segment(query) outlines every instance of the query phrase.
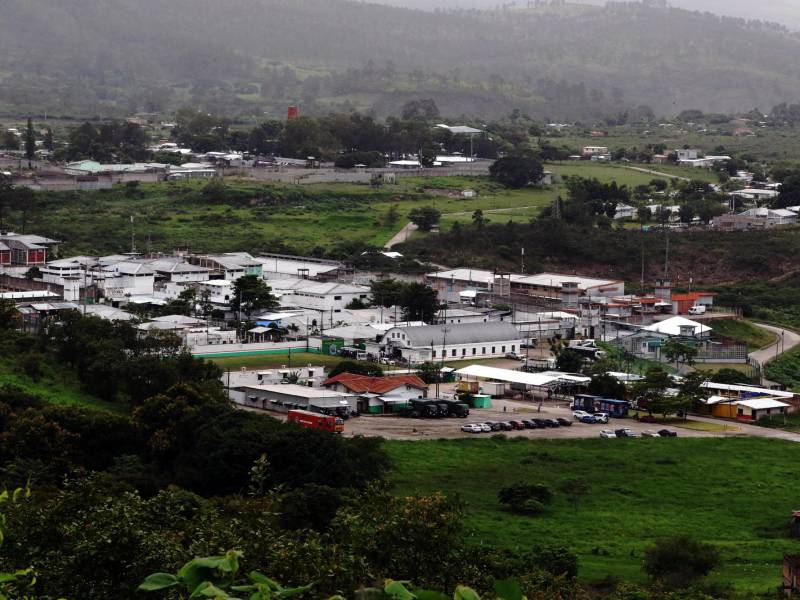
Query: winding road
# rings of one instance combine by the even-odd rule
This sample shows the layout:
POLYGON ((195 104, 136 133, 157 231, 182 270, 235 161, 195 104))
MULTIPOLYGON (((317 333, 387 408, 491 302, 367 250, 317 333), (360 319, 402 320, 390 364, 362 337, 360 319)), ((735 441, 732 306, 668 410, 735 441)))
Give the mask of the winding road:
POLYGON ((763 366, 772 361, 782 354, 787 352, 800 345, 800 334, 790 330, 765 324, 755 323, 756 326, 776 334, 778 339, 776 343, 750 354, 750 358, 763 366))

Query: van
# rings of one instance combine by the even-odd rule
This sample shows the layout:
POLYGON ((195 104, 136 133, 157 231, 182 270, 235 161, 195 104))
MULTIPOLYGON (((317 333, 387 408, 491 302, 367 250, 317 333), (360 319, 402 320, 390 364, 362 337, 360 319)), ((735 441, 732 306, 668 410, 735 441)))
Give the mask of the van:
POLYGON ((702 305, 698 305, 690 308, 688 312, 689 315, 702 315, 706 314, 707 310, 707 307, 702 305))

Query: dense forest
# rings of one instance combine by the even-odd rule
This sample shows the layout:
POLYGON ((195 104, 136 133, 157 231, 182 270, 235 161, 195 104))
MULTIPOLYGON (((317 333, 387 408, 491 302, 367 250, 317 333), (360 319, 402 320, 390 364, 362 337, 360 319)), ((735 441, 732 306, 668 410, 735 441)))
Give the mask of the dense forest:
POLYGON ((660 115, 688 108, 722 111, 750 109, 796 100, 800 69, 795 59, 800 41, 779 26, 652 6, 614 3, 606 7, 536 6, 490 11, 469 10, 433 13, 340 0, 233 0, 224 4, 199 0, 177 0, 168 4, 147 0, 132 5, 120 0, 69 0, 56 5, 39 0, 7 0, 0 23, 0 111, 11 113, 31 110, 52 114, 104 115, 169 109, 191 103, 211 112, 240 116, 282 114, 286 103, 301 103, 306 112, 355 109, 374 110, 380 115, 394 113, 411 97, 433 97, 446 117, 464 114, 489 117, 508 114, 515 108, 536 116, 569 119, 600 117, 624 107, 647 105, 660 115))

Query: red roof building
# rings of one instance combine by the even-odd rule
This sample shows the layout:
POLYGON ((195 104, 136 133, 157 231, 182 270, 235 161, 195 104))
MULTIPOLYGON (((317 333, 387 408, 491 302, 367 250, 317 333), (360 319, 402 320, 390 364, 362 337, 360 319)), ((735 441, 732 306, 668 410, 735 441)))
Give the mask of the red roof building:
POLYGON ((688 293, 673 293, 671 299, 673 307, 673 314, 680 315, 687 315, 692 307, 702 305, 708 308, 712 307, 714 299, 717 294, 710 292, 692 292, 688 293))
POLYGON ((359 396, 358 405, 360 412, 376 414, 388 412, 395 412, 407 406, 410 400, 427 397, 428 385, 416 375, 403 375, 379 377, 375 377, 346 373, 342 373, 325 381, 322 386, 336 392, 355 394, 359 396))

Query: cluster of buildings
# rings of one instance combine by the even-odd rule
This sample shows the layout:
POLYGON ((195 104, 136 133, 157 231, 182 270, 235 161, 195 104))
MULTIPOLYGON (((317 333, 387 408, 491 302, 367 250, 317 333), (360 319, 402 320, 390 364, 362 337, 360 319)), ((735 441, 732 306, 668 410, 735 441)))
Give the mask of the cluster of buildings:
POLYGON ((63 309, 74 308, 108 319, 135 320, 142 331, 167 330, 179 335, 186 346, 202 354, 212 346, 236 346, 237 351, 246 351, 249 344, 281 344, 397 364, 417 364, 430 361, 484 359, 518 355, 539 340, 578 337, 614 341, 639 356, 663 361, 660 349, 669 337, 689 338, 706 353, 719 357, 722 346, 733 361, 746 361, 746 349, 728 347, 709 335, 709 326, 698 324, 689 332, 678 319, 712 310, 715 294, 703 292, 674 293, 670 281, 659 282, 652 294, 627 294, 623 280, 559 273, 527 274, 462 268, 428 273, 421 279, 436 291, 444 306, 429 323, 405 321, 400 307, 373 306, 370 287, 358 283, 353 270, 343 263, 315 258, 239 252, 212 254, 182 252, 144 256, 134 253, 105 256, 78 256, 49 260, 48 251, 56 252, 58 241, 38 236, 7 233, 0 236, 1 289, 19 304, 30 328, 63 309), (236 280, 250 275, 265 281, 279 306, 263 311, 247 311, 248 319, 233 311, 236 280), (196 299, 186 315, 165 315, 177 300, 188 297, 196 299), (140 324, 136 314, 162 314, 140 324))

